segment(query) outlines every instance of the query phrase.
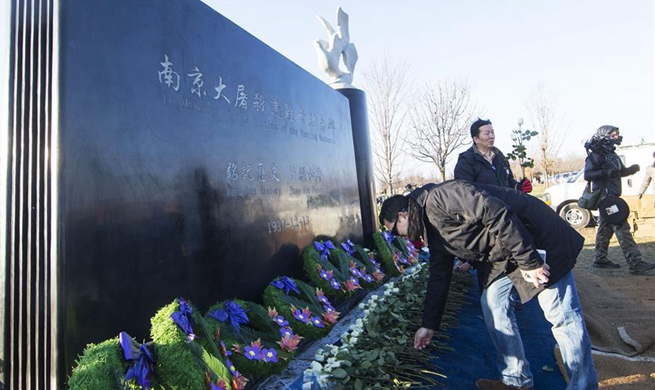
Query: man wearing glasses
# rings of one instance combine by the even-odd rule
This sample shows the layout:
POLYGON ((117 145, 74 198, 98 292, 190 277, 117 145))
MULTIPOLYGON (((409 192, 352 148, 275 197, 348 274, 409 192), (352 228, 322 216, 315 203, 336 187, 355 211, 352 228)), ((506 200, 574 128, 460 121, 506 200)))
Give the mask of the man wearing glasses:
POLYGON ((570 379, 567 390, 598 389, 597 377, 592 358, 590 342, 571 270, 584 243, 584 238, 542 201, 513 189, 454 180, 438 184, 429 184, 405 196, 397 195, 385 200, 381 208, 380 223, 397 235, 407 236, 411 239, 423 235, 430 250, 429 278, 421 328, 415 333, 414 348, 421 349, 426 347, 441 323, 453 270, 452 264, 455 256, 486 263, 481 301, 486 327, 497 349, 497 366, 501 376, 500 380, 480 379, 475 383, 479 390, 533 389, 533 378, 515 318, 515 306, 510 298, 514 287, 524 303, 536 296, 546 318, 552 325, 552 332, 559 346, 570 379), (547 265, 536 248, 545 249, 547 258, 547 265))
MULTIPOLYGON (((585 161, 584 178, 592 183, 592 191, 598 188, 604 189, 601 195, 600 203, 608 196, 620 197, 622 192, 621 178, 632 175, 640 170, 639 165, 635 164, 626 168, 620 158, 615 151, 617 145, 621 145, 622 139, 618 127, 607 125, 600 127, 592 137, 585 145, 587 152, 587 157, 585 161)), ((645 262, 639 249, 632 236, 627 220, 617 223, 611 223, 600 213, 596 234, 594 267, 611 269, 620 268, 619 264, 608 259, 608 250, 611 237, 615 233, 629 268, 631 274, 644 274, 655 268, 655 264, 645 262)))

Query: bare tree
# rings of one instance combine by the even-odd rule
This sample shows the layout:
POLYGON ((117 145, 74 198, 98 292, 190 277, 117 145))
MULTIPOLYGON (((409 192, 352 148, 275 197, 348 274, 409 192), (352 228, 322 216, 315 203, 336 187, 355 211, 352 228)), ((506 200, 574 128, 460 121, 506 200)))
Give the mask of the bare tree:
POLYGON ((526 107, 529 113, 534 129, 539 133, 538 138, 539 159, 541 164, 542 171, 546 178, 545 182, 548 187, 548 179, 554 172, 558 157, 559 152, 566 137, 562 136, 563 127, 562 126, 563 118, 558 110, 557 95, 551 91, 543 84, 538 84, 532 91, 526 102, 526 107))
POLYGON ((473 119, 476 108, 470 101, 471 87, 466 80, 461 79, 441 80, 434 85, 426 85, 412 111, 412 137, 408 140, 411 155, 421 161, 435 164, 441 174, 441 179, 446 180, 446 166, 451 155, 462 146, 470 143, 470 134, 468 128, 473 119))
POLYGON ((368 97, 369 120, 371 125, 372 147, 374 158, 374 169, 376 178, 388 191, 388 195, 393 195, 400 176, 405 139, 403 126, 405 121, 407 110, 407 99, 411 90, 410 68, 411 64, 407 62, 395 62, 385 57, 373 63, 371 67, 362 72, 363 85, 368 97))

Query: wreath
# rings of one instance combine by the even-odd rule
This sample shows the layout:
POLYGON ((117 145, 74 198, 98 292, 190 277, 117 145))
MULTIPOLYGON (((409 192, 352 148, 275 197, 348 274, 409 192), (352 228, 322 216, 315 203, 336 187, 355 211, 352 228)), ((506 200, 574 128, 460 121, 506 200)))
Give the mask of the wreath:
POLYGON ((352 243, 349 239, 345 242, 340 244, 341 248, 352 258, 352 262, 349 264, 349 268, 351 275, 357 275, 360 279, 361 285, 365 288, 373 288, 380 284, 385 279, 385 275, 379 262, 376 260, 373 252, 367 250, 361 246, 352 243))
POLYGON ((249 377, 263 377, 279 373, 288 366, 289 361, 294 355, 301 337, 293 334, 291 328, 286 325, 280 324, 270 317, 268 311, 262 306, 253 302, 238 300, 228 300, 212 306, 205 315, 205 319, 217 339, 220 338, 220 347, 222 355, 227 359, 245 375, 249 377))
POLYGON ((269 315, 276 323, 281 324, 287 323, 298 335, 312 339, 317 339, 325 336, 337 321, 339 315, 321 289, 313 287, 306 283, 287 277, 283 276, 276 279, 267 286, 263 295, 264 302, 268 307, 269 315))
POLYGON ((179 297, 172 303, 159 310, 151 320, 151 337, 155 344, 155 349, 157 357, 156 370, 162 383, 172 389, 199 390, 244 390, 247 380, 229 361, 222 356, 208 325, 202 316, 197 315, 191 304, 179 297))
POLYGON ((384 269, 392 276, 399 276, 404 273, 405 269, 417 262, 417 257, 415 253, 410 252, 407 246, 406 238, 398 237, 387 231, 375 232, 373 238, 374 243, 384 269))
POLYGON ((69 388, 73 390, 82 389, 113 390, 119 388, 119 385, 131 389, 138 389, 142 388, 139 383, 141 379, 145 380, 144 384, 150 386, 151 383, 156 384, 151 375, 146 375, 138 379, 130 380, 126 374, 131 370, 130 362, 123 358, 123 354, 118 336, 98 344, 90 344, 86 346, 82 354, 76 362, 75 366, 68 381, 69 388))

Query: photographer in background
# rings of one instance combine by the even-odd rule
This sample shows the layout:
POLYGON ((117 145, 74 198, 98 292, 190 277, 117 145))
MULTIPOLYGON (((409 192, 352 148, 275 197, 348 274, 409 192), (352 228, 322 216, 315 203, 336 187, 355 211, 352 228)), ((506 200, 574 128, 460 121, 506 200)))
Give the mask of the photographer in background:
MULTIPOLYGON (((600 127, 592 138, 584 144, 588 154, 585 161, 584 180, 592 182, 592 191, 598 188, 604 189, 600 199, 601 204, 605 197, 612 195, 620 198, 622 192, 621 177, 630 176, 639 171, 640 167, 636 164, 626 168, 620 158, 615 151, 617 145, 621 145, 622 139, 618 127, 607 125, 600 127)), ((641 253, 630 232, 630 226, 626 220, 618 224, 609 223, 601 213, 598 220, 593 267, 614 269, 620 267, 619 263, 612 262, 607 258, 610 239, 615 233, 628 264, 630 273, 635 274, 644 273, 655 268, 655 264, 644 262, 641 253)))
POLYGON ((641 199, 646 191, 652 180, 654 183, 653 189, 654 195, 654 203, 655 201, 655 151, 653 154, 654 162, 646 169, 645 176, 643 183, 638 193, 638 198, 641 199))

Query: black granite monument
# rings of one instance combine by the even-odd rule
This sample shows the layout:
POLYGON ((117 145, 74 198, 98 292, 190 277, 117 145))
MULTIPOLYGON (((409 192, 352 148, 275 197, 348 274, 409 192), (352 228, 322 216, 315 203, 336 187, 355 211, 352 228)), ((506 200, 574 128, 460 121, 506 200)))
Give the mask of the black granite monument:
POLYGON ((181 295, 203 310, 216 301, 236 297, 258 301, 265 286, 277 275, 301 276, 299 251, 320 234, 363 242, 363 226, 348 99, 324 84, 198 0, 172 1, 45 0, 33 2, 11 1, 9 100, 2 112, 8 113, 6 156, 1 161, 7 184, 3 194, 2 277, 2 383, 10 389, 61 388, 77 355, 88 342, 99 342, 125 331, 139 339, 149 338, 149 319, 159 308, 181 295))

